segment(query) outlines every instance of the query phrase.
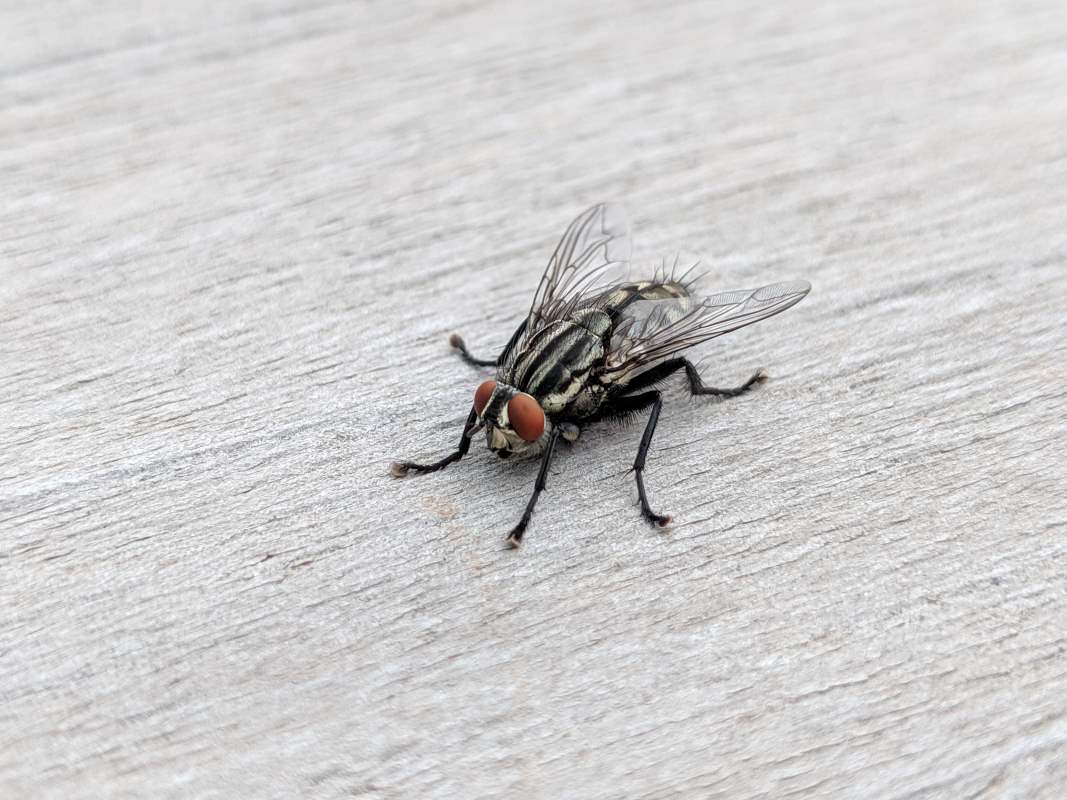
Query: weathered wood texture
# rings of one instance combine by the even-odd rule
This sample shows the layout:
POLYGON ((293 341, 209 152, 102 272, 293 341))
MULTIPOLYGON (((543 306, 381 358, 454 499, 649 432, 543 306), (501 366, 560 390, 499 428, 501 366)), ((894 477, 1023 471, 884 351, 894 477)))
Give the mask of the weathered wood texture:
POLYGON ((1062 2, 812 4, 515 4, 310 6, 290 1, 213 4, 7 3, 0 10, 0 235, 0 795, 7 797, 1067 797, 1067 614, 1065 465, 1067 252, 1067 18, 1062 2), (641 429, 593 429, 557 459, 523 551, 504 551, 502 540, 532 488, 534 463, 499 464, 483 450, 435 477, 394 481, 385 472, 392 458, 439 455, 453 445, 479 375, 448 352, 446 334, 460 329, 482 353, 499 346, 525 309, 551 246, 575 212, 609 197, 623 200, 633 216, 636 260, 649 264, 680 249, 705 256, 711 287, 737 287, 802 276, 814 293, 785 316, 720 340, 701 354, 707 379, 729 384, 766 365, 773 381, 737 401, 693 401, 673 382, 648 465, 651 496, 678 521, 666 534, 642 523, 629 470, 641 429))

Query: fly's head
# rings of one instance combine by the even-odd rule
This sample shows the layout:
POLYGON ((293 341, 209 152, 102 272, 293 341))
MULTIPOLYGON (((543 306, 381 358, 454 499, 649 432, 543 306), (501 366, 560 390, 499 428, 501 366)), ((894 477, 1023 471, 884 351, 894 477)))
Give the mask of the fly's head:
POLYGON ((485 427, 488 448, 501 458, 506 458, 513 454, 539 449, 538 443, 545 431, 546 423, 544 411, 533 396, 492 380, 485 380, 476 390, 474 404, 478 417, 476 427, 485 427))

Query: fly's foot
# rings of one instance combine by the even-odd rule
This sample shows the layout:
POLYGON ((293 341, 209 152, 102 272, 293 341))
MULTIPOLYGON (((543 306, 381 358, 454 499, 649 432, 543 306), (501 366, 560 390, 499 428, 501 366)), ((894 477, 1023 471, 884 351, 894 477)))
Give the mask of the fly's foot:
POLYGON ((650 523, 661 528, 668 526, 672 521, 672 516, 668 515, 663 515, 657 514, 649 509, 643 509, 643 514, 650 523))
POLYGON ((511 530, 505 540, 507 547, 514 549, 520 548, 524 534, 529 522, 528 515, 525 515, 511 530))
POLYGON ((403 478, 411 474, 421 474, 427 472, 433 471, 438 468, 436 465, 425 465, 403 460, 402 462, 393 462, 390 466, 389 471, 392 476, 396 478, 403 478))
POLYGON ((764 367, 759 367, 754 373, 750 379, 750 384, 759 384, 766 383, 769 379, 770 375, 764 367))
POLYGON ((461 351, 466 351, 466 346, 464 340, 459 334, 454 332, 450 335, 448 340, 451 347, 461 351))

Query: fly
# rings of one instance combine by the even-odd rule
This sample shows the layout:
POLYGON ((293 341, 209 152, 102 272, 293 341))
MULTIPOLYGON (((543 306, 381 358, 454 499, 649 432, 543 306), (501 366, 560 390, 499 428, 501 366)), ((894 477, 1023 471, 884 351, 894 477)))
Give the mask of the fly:
POLYGON ((662 409, 661 392, 654 388, 674 372, 684 369, 692 395, 738 396, 767 379, 762 369, 733 389, 706 386, 692 362, 680 354, 691 347, 782 312, 804 299, 811 285, 800 280, 698 297, 687 275, 657 274, 649 280, 612 282, 613 274, 629 266, 630 240, 625 216, 615 204, 598 204, 572 221, 549 261, 529 311, 496 359, 475 358, 457 333, 449 342, 470 365, 496 367, 496 376, 479 384, 456 451, 433 463, 397 462, 390 466, 394 477, 438 471, 466 455, 473 437, 483 430, 489 449, 500 457, 541 453, 540 468, 532 494, 518 523, 508 534, 507 544, 518 548, 543 488, 558 439, 575 442, 585 424, 629 417, 649 409, 649 415, 633 466, 642 514, 652 525, 667 526, 672 517, 651 510, 644 482, 645 459, 662 409))

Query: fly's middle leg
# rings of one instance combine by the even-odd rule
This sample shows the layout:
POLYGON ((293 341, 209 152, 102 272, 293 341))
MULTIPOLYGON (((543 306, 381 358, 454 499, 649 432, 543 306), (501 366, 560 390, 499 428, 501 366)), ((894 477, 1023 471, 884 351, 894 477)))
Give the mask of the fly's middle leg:
POLYGON ((476 410, 472 408, 464 425, 464 431, 456 450, 452 453, 438 461, 428 464, 421 464, 409 461, 403 461, 393 462, 390 467, 390 473, 397 478, 403 477, 413 472, 420 474, 437 471, 462 458, 469 450, 471 439, 470 432, 477 418, 476 410))
POLYGON ((477 358, 470 353, 462 337, 457 333, 452 333, 449 338, 449 343, 453 348, 457 350, 461 358, 466 362, 474 366, 496 366, 498 362, 497 358, 488 359, 477 358))
POLYGON ((523 320, 513 334, 498 357, 491 359, 478 358, 470 353, 463 338, 457 333, 452 333, 449 338, 449 343, 459 354, 464 361, 474 366, 497 366, 504 363, 526 328, 527 321, 523 320))
POLYGON ((657 424, 662 405, 661 392, 654 390, 640 394, 623 396, 614 398, 598 417, 604 419, 628 417, 651 406, 651 412, 639 445, 638 452, 632 467, 635 477, 643 516, 650 522, 661 527, 668 525, 672 517, 654 512, 650 507, 644 482, 643 475, 648 449, 657 424))
POLYGON ((633 465, 643 515, 652 523, 662 527, 670 523, 671 519, 670 515, 662 515, 652 511, 649 505, 643 479, 643 473, 647 454, 658 420, 662 405, 662 399, 658 390, 644 395, 639 395, 633 399, 651 396, 652 409, 640 443, 638 453, 633 465))

